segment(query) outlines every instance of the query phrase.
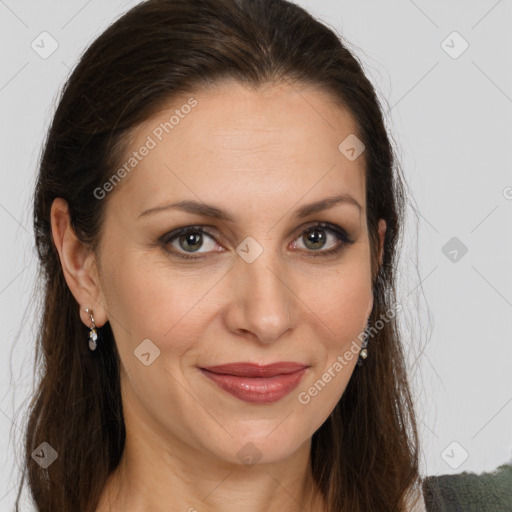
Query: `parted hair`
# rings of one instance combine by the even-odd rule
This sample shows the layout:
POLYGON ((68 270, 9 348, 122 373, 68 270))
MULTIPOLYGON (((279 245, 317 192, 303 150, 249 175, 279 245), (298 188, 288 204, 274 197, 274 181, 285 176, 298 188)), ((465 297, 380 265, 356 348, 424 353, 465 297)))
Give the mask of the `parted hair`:
MULTIPOLYGON (((364 144, 367 221, 371 252, 374 304, 369 323, 374 323, 395 306, 397 257, 401 239, 406 188, 384 123, 382 106, 358 59, 350 52, 342 36, 297 5, 285 0, 146 0, 116 19, 85 51, 64 85, 41 154, 33 200, 33 223, 39 264, 40 314, 35 350, 37 385, 29 407, 23 447, 24 463, 16 507, 17 512, 25 479, 38 512, 94 512, 109 475, 117 468, 123 452, 125 432, 120 386, 120 360, 109 322, 100 329, 101 344, 94 353, 87 348, 88 328, 81 322, 78 304, 67 286, 52 235, 50 213, 53 200, 60 197, 68 202, 73 231, 93 251, 98 249, 106 202, 97 198, 93 191, 105 183, 121 163, 131 131, 148 120, 176 95, 228 78, 253 87, 280 81, 313 86, 330 94, 333 100, 350 112, 358 128, 357 136, 364 144), (59 457, 45 470, 30 455, 44 441, 58 451, 59 457), (378 218, 387 223, 381 266, 378 260, 378 218)), ((398 324, 393 317, 373 334, 365 363, 355 368, 344 393, 327 420, 313 433, 310 460, 313 474, 330 512, 405 512, 409 489, 418 483, 418 433, 398 324)))

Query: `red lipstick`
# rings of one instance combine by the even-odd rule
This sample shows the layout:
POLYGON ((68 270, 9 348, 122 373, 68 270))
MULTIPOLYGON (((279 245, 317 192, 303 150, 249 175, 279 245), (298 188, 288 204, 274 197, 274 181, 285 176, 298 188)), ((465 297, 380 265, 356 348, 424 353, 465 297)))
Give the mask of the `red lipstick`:
POLYGON ((234 363, 201 368, 202 373, 225 391, 244 401, 254 403, 272 403, 278 401, 296 388, 308 368, 305 364, 290 362, 279 362, 267 365, 260 365, 252 363, 234 363))

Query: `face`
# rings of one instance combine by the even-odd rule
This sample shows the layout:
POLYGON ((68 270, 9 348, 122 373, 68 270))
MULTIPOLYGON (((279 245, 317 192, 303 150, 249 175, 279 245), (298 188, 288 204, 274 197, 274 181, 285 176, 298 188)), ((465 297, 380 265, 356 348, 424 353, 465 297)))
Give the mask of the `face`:
POLYGON ((309 440, 340 400, 356 364, 360 339, 372 307, 370 251, 366 220, 364 154, 350 160, 337 148, 345 138, 358 132, 350 114, 334 105, 329 96, 319 90, 285 84, 269 85, 255 91, 234 82, 225 82, 193 95, 180 97, 135 131, 125 163, 130 170, 121 182, 107 187, 106 212, 98 258, 102 298, 121 358, 124 412, 133 424, 171 445, 195 450, 221 460, 239 463, 246 454, 264 463, 284 459, 309 440), (278 377, 216 376, 201 369, 231 363, 265 364, 295 362, 298 368, 276 369, 278 377), (317 212, 304 207, 335 196, 346 197, 317 212), (182 208, 168 205, 188 201, 182 208))

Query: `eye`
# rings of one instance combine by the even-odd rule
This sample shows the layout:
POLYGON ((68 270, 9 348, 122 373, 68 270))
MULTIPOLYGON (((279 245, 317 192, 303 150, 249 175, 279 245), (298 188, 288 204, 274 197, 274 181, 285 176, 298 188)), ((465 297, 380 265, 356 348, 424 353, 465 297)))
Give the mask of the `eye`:
MULTIPOLYGON (((343 229, 335 225, 328 223, 317 223, 301 232, 299 236, 292 245, 296 248, 304 249, 308 256, 328 256, 339 252, 348 244, 354 243, 343 229), (334 243, 330 248, 322 250, 329 239, 334 243), (302 242, 303 247, 300 246, 302 242)), ((200 259, 200 256, 193 256, 197 254, 212 252, 220 252, 224 249, 215 248, 216 244, 213 235, 209 233, 200 226, 188 226, 190 227, 181 228, 165 235, 160 240, 161 244, 168 253, 179 258, 186 259, 200 259), (207 250, 201 251, 198 250, 204 248, 207 250)))
MULTIPOLYGON (((328 256, 339 252, 343 249, 345 245, 353 243, 353 242, 342 228, 328 223, 317 223, 303 231, 298 239, 307 249, 312 249, 308 251, 308 256, 318 257, 316 256, 328 256), (329 236, 334 243, 332 247, 326 250, 321 250, 326 244, 329 236)), ((295 246, 297 246, 297 242, 295 242, 295 246)))
POLYGON ((204 239, 210 239, 210 249, 206 243, 207 250, 203 252, 219 251, 214 249, 215 243, 212 235, 206 232, 202 227, 190 226, 172 232, 164 236, 162 240, 165 250, 172 254, 182 258, 190 258, 197 259, 197 257, 187 255, 186 253, 194 254, 198 252, 197 250, 204 245, 204 239), (167 248, 170 244, 173 249, 172 251, 167 248), (185 254, 181 252, 179 252, 184 250, 185 254))

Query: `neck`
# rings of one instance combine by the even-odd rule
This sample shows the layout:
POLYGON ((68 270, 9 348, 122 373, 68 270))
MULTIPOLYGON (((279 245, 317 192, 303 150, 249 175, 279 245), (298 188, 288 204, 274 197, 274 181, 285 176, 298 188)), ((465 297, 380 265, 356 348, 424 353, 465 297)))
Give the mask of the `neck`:
POLYGON ((306 510, 313 512, 323 512, 325 508, 318 488, 313 479, 309 457, 311 442, 311 437, 285 460, 249 466, 221 460, 212 454, 201 451, 175 438, 169 433, 157 432, 155 425, 142 424, 128 415, 126 419, 126 439, 121 462, 107 481, 96 512, 139 512, 147 510, 154 512, 240 512, 302 512, 306 510))

